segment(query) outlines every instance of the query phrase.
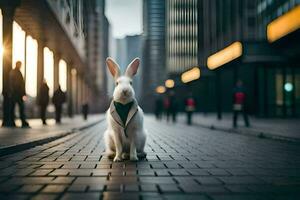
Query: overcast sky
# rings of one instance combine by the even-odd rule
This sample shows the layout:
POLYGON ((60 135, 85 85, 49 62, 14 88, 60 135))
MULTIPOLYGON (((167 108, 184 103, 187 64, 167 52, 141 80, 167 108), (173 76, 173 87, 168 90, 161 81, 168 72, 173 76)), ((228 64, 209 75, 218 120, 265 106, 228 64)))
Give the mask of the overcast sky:
POLYGON ((122 38, 126 35, 142 34, 142 0, 106 0, 106 15, 111 25, 113 32, 113 36, 116 38, 122 38))

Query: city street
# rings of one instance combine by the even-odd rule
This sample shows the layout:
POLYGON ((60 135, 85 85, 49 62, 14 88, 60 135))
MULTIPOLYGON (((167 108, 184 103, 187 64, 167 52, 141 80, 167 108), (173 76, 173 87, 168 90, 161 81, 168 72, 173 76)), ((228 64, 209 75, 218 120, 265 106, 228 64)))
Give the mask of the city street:
POLYGON ((300 147, 298 143, 284 142, 268 139, 262 139, 257 137, 235 134, 202 128, 198 126, 187 126, 182 123, 175 124, 157 121, 151 116, 146 116, 145 123, 148 133, 148 138, 146 147, 147 159, 142 161, 134 162, 127 161, 115 163, 101 155, 104 150, 103 134, 106 127, 105 121, 93 126, 58 139, 46 144, 17 153, 8 155, 0 158, 0 199, 90 199, 195 199, 200 200, 208 199, 213 200, 234 199, 300 199, 300 147))

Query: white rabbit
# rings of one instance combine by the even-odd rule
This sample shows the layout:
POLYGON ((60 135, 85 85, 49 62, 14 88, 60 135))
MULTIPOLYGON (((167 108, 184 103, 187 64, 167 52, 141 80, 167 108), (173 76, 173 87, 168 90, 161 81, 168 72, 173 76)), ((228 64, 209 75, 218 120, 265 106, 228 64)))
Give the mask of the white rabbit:
POLYGON ((106 148, 106 153, 110 159, 114 157, 113 161, 116 162, 129 158, 134 161, 146 157, 146 153, 144 152, 144 148, 146 140, 146 131, 143 126, 143 110, 139 107, 135 98, 135 94, 132 85, 132 78, 137 72, 140 61, 137 57, 129 64, 126 70, 125 75, 121 76, 120 69, 117 63, 111 58, 107 58, 106 63, 109 70, 114 78, 115 84, 115 88, 113 94, 113 99, 109 108, 106 114, 108 126, 107 130, 105 132, 104 136, 106 148))

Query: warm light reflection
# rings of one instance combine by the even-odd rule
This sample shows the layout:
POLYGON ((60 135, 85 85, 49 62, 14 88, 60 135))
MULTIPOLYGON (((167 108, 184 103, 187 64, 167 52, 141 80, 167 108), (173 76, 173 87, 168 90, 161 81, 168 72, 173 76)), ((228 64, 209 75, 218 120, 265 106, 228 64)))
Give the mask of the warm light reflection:
POLYGON ((25 57, 25 53, 24 55, 25 49, 25 31, 23 30, 22 29, 20 25, 14 21, 13 24, 13 47, 12 64, 14 68, 17 61, 21 61, 22 63, 21 71, 23 75, 24 77, 25 75, 25 63, 24 65, 25 57))
POLYGON ((38 45, 37 41, 30 36, 27 36, 26 39, 26 92, 29 96, 34 97, 36 97, 37 93, 37 53, 38 45))
POLYGON ((198 79, 200 78, 200 69, 197 67, 195 67, 190 70, 185 72, 181 75, 181 79, 183 83, 187 83, 198 79))
POLYGON ((2 33, 2 26, 3 28, 2 21, 2 12, 0 8, 0 46, 1 50, 0 59, 0 91, 2 94, 3 80, 3 54, 5 50, 4 49, 3 47, 2 36, 3 38, 2 33))
POLYGON ((155 91, 157 91, 155 92, 161 94, 165 93, 166 89, 164 86, 158 86, 155 91))
POLYGON ((61 87, 62 91, 66 91, 67 89, 67 64, 64 60, 60 60, 59 63, 59 84, 61 87))
POLYGON ((174 80, 170 79, 169 79, 165 81, 165 86, 168 88, 173 88, 175 84, 174 80))
POLYGON ((273 42, 294 31, 295 31, 300 28, 300 5, 299 5, 295 7, 295 8, 283 15, 271 22, 267 27, 267 37, 270 42, 273 42))
POLYGON ((74 76, 77 74, 77 70, 74 68, 71 70, 71 74, 74 76))
MULTIPOLYGON (((1 59, 2 59, 5 52, 5 49, 3 45, 0 45, 0 51, 1 59)), ((2 37, 1 36, 1 38, 2 38, 2 37)), ((1 64, 2 66, 2 63, 1 64)))
POLYGON ((44 50, 44 78, 46 81, 49 87, 49 95, 52 96, 54 89, 54 56, 52 51, 47 47, 45 47, 44 50))
POLYGON ((230 45, 222 50, 208 57, 207 62, 207 64, 208 68, 212 70, 217 68, 239 57, 242 55, 242 46, 241 42, 234 42, 234 43, 230 45))

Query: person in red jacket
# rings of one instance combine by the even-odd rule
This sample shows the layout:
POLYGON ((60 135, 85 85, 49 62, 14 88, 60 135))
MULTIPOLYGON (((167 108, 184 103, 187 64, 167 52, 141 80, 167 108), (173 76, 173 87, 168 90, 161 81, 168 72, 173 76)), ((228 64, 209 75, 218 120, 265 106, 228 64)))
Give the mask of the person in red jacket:
POLYGON ((190 93, 188 98, 186 98, 185 103, 185 109, 187 116, 187 124, 190 125, 192 124, 192 115, 193 113, 196 109, 196 102, 191 93, 190 93))
POLYGON ((246 95, 245 90, 243 86, 243 82, 240 80, 238 80, 234 89, 233 94, 233 127, 236 128, 237 126, 237 122, 238 114, 242 112, 245 124, 246 127, 249 127, 249 121, 246 108, 245 109, 246 103, 246 95))

